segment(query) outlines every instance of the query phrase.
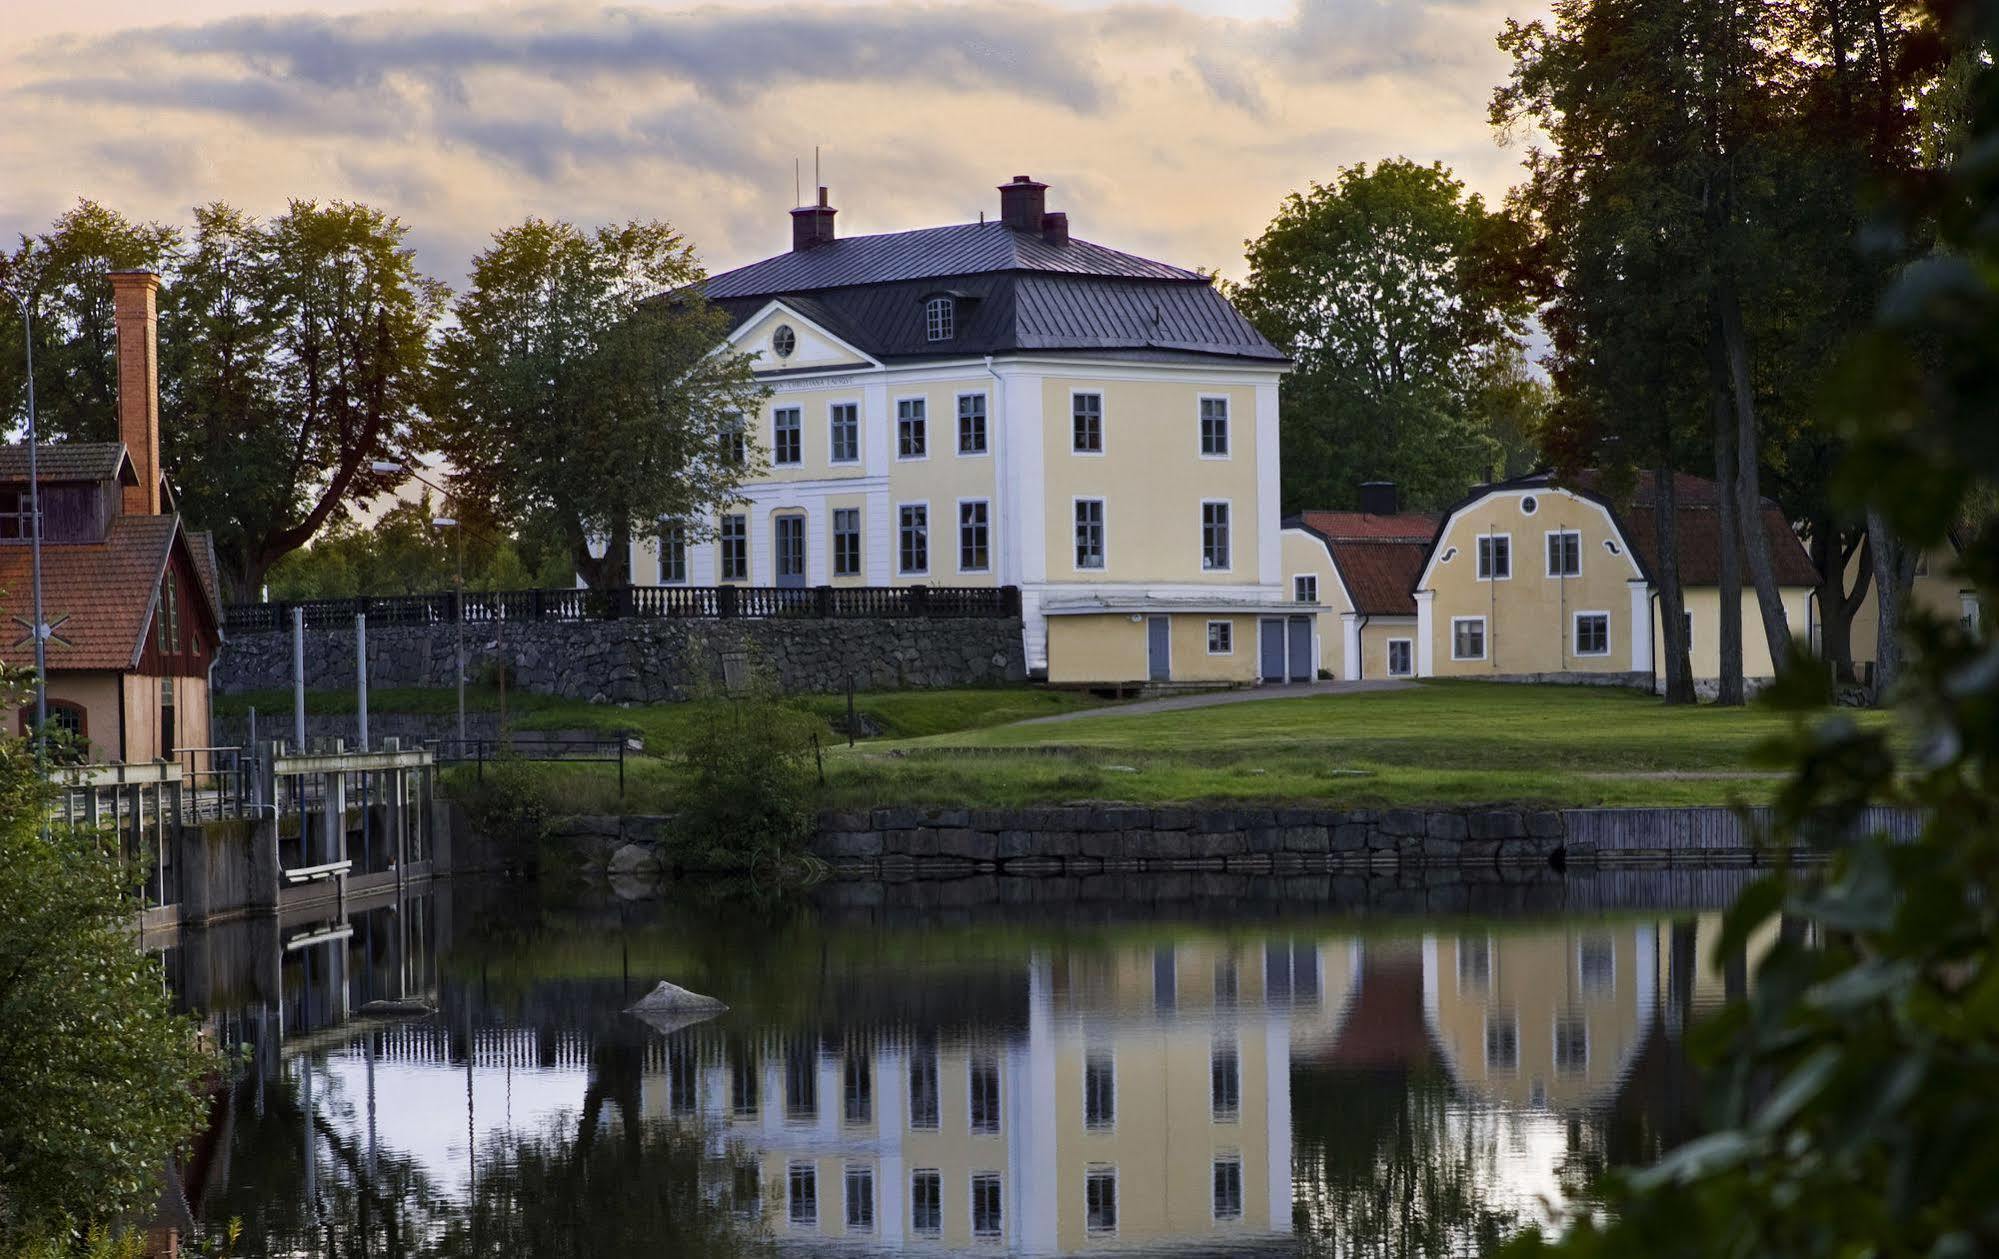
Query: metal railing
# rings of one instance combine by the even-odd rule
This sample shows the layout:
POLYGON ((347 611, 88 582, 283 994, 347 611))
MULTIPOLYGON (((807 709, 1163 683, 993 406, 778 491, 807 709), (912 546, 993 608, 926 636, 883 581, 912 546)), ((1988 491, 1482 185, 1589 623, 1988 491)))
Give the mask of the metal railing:
MULTIPOLYGON (((941 617, 948 618, 995 618, 1021 615, 1019 587, 957 587, 912 585, 887 587, 646 586, 463 593, 462 618, 468 626, 518 622, 656 619, 812 617, 833 618, 941 617)), ((366 614, 371 627, 449 625, 461 619, 461 596, 455 592, 229 605, 224 628, 233 634, 289 630, 294 608, 302 612, 306 628, 340 628, 351 626, 357 614, 366 614)))
POLYGON ((487 764, 509 760, 546 763, 599 764, 616 764, 620 798, 624 796, 626 781, 627 742, 622 738, 582 739, 524 737, 516 735, 495 739, 436 740, 428 744, 437 764, 474 765, 479 782, 483 780, 487 764))

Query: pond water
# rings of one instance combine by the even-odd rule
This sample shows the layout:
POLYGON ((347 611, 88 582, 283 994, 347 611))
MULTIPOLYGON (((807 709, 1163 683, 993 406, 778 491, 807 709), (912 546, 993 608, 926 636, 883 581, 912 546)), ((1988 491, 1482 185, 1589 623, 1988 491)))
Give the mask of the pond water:
POLYGON ((163 955, 180 997, 246 1058, 240 1081, 215 1095, 212 1128, 177 1175, 168 1212, 185 1230, 241 1222, 238 1255, 1088 1254, 1462 1254, 1583 1199, 1601 1166, 1648 1159, 1695 1131, 1701 1092, 1682 1045, 1682 1032, 1742 983, 1752 956, 1715 958, 1720 911, 1748 872, 1631 873, 1489 885, 1306 878, 1214 887, 1197 876, 834 885, 772 900, 691 891, 646 901, 461 880, 325 923, 241 923, 187 936, 163 955), (655 1026, 623 1011, 662 978, 725 1000, 728 1013, 687 1027, 655 1026), (367 1002, 421 1000, 434 1015, 366 1017, 367 1002))

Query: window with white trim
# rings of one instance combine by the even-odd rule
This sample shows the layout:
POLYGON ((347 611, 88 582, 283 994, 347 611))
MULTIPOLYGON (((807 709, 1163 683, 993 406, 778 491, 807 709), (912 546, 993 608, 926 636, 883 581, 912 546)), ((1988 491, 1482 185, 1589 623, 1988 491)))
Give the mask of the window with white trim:
POLYGON ((1241 1160, 1238 1154, 1214 1158, 1212 1165, 1213 1198, 1212 1202, 1213 1216, 1218 1221, 1236 1220, 1242 1218, 1244 1198, 1241 1160))
POLYGON ((988 1051, 972 1054, 968 1061, 968 1105, 969 1129, 974 1134, 987 1135, 998 1134, 1002 1129, 1000 1076, 997 1057, 988 1051))
POLYGON ((731 466, 742 466, 748 462, 748 445, 746 425, 741 415, 731 415, 725 418, 719 435, 721 460, 731 466))
POLYGON ((1454 618, 1452 622, 1452 659, 1457 660, 1482 660, 1486 658, 1486 620, 1482 617, 1454 618))
POLYGON ((919 459, 927 456, 927 429, 926 400, 921 398, 901 399, 897 404, 898 457, 905 459, 919 459))
POLYGON ((1115 1060, 1112 1052, 1106 1049, 1091 1049, 1086 1054, 1084 1069, 1084 1114, 1085 1128, 1093 1130, 1107 1130, 1115 1127, 1116 1107, 1115 1060))
POLYGON ((1209 655, 1233 655, 1233 621, 1217 620, 1207 622, 1207 647, 1209 655))
POLYGON ((830 408, 829 461, 835 463, 849 463, 858 462, 860 458, 859 437, 859 407, 857 403, 833 403, 830 408))
POLYGON ((739 513, 721 517, 719 530, 720 576, 721 581, 746 581, 749 575, 747 517, 739 513))
POLYGON ((950 340, 955 336, 955 300, 949 296, 937 296, 927 299, 925 305, 926 339, 931 342, 950 340))
POLYGON ((1506 534, 1480 535, 1477 540, 1477 579, 1482 580, 1501 580, 1510 578, 1510 535, 1506 534))
POLYGON ((1299 603, 1314 604, 1318 602, 1318 584, 1316 575, 1308 574, 1294 575, 1294 601, 1299 603))
POLYGON ((1553 1066, 1558 1075, 1581 1074, 1587 1070, 1589 1053, 1587 1021, 1579 1011, 1570 1011, 1557 1017, 1554 1025, 1553 1066))
POLYGON ((687 531, 684 521, 669 521, 662 524, 659 537, 659 580, 661 584, 685 584, 688 579, 687 554, 687 531))
POLYGON ((1599 612, 1579 612, 1574 616, 1574 637, 1573 654, 1580 656, 1604 656, 1610 653, 1610 631, 1608 614, 1599 612))
POLYGON ((798 407, 781 407, 773 410, 773 463, 777 465, 795 465, 802 462, 802 413, 798 407))
POLYGON ((1206 457, 1227 457, 1230 451, 1228 398, 1201 398, 1200 403, 1200 426, 1201 454, 1206 457))
POLYGON ((942 1173, 935 1169, 920 1169, 913 1172, 911 1182, 912 1230, 916 1235, 934 1237, 940 1235, 942 1230, 942 1173))
POLYGON ((816 1192, 816 1165, 809 1161, 801 1160, 789 1163, 787 1178, 789 1223, 799 1227, 816 1227, 818 1215, 816 1192))
POLYGON ((901 573, 908 575, 922 574, 928 572, 927 504, 906 504, 899 507, 899 565, 901 573))
POLYGON ((989 540, 989 503, 983 499, 959 503, 959 568, 961 572, 984 572, 990 569, 989 540))
POLYGON ((1092 1165, 1086 1169, 1085 1199, 1086 1213, 1086 1232, 1093 1235, 1111 1235, 1117 1233, 1117 1175, 1114 1166, 1092 1165))
POLYGON ((962 455, 986 454, 988 450, 987 425, 987 402, 985 393, 960 395, 957 400, 958 420, 958 453, 962 455))
POLYGON ((1581 534, 1576 531, 1560 530, 1547 533, 1547 559, 1546 576, 1551 577, 1580 577, 1581 534))
POLYGON ((1103 453, 1103 402, 1101 393, 1077 393, 1072 397, 1072 450, 1081 453, 1103 453))
POLYGON ((909 1060, 909 1124, 912 1130, 938 1131, 940 1124, 941 1105, 939 1051, 935 1042, 920 1043, 912 1050, 909 1060))
POLYGON ((972 1175, 970 1183, 972 1229, 973 1236, 983 1238, 1001 1236, 1003 1224, 1002 1189, 1000 1173, 996 1172, 982 1172, 972 1175))
POLYGON ((1239 1115, 1241 1098, 1240 1073, 1240 1055, 1234 1040, 1218 1039, 1211 1046, 1211 1117, 1214 1122, 1235 1122, 1239 1115))
POLYGON ((1612 994, 1615 988, 1615 940, 1608 934, 1597 933, 1582 937, 1578 945, 1578 979, 1580 990, 1585 996, 1600 996, 1612 994))
POLYGON ((873 1167, 864 1163, 849 1163, 845 1170, 845 1222, 848 1233, 869 1233, 875 1229, 875 1200, 873 1167))
POLYGON ((862 573, 861 530, 861 511, 857 508, 837 508, 832 511, 833 571, 835 576, 844 577, 858 576, 862 573))
POLYGON ((1413 675, 1413 644, 1411 639, 1389 639, 1387 643, 1387 672, 1390 677, 1407 677, 1413 675))
POLYGON ((1075 530, 1075 568, 1100 570, 1105 567, 1105 505, 1102 499, 1082 499, 1076 501, 1074 508, 1075 530))
POLYGON ((1230 505, 1225 502, 1207 502, 1202 504, 1202 569, 1209 571, 1224 571, 1230 569, 1230 505))

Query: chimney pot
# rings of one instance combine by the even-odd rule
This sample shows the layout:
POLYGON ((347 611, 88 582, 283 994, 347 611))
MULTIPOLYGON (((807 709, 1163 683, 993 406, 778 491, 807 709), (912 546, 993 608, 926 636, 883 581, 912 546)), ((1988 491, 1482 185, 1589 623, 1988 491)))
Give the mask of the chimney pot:
POLYGON ((806 250, 816 246, 833 242, 836 238, 834 222, 836 210, 828 204, 828 188, 821 184, 817 189, 817 202, 813 205, 799 207, 791 210, 792 230, 792 248, 794 252, 806 250))
POLYGON ((139 484, 122 489, 121 508, 125 515, 157 515, 161 511, 157 350, 157 292, 160 277, 151 271, 120 271, 110 273, 117 335, 117 405, 120 437, 133 463, 139 484))
POLYGON ((1042 217, 1041 232, 1044 240, 1051 245, 1062 246, 1069 242, 1068 218, 1065 212, 1049 212, 1042 217))
POLYGON ((1046 184, 1036 181, 1025 175, 1018 175, 1011 182, 998 187, 1001 194, 1001 217, 1006 226, 1018 231, 1037 233, 1042 232, 1045 209, 1046 184))

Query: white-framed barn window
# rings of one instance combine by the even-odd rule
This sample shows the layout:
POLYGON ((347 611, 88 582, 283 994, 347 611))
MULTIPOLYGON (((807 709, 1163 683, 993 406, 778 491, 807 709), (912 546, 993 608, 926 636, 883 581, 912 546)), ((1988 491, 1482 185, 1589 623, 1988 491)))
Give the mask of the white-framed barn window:
POLYGON ((1318 581, 1315 574, 1297 574, 1293 579, 1294 602, 1306 604, 1316 604, 1318 600, 1318 581))
POLYGON ((1610 655, 1610 618, 1608 612, 1578 612, 1574 614, 1573 654, 1580 657, 1605 656, 1610 655))
POLYGON ((1477 580, 1507 580, 1511 575, 1510 534, 1485 534, 1477 537, 1477 580))
POLYGON ((1452 659, 1457 660, 1485 660, 1487 652, 1486 617, 1461 617, 1452 619, 1452 659))
POLYGON ((955 335, 955 299, 946 294, 927 299, 925 305, 925 325, 927 342, 937 342, 951 340, 955 335))
POLYGON ((1207 654, 1224 656, 1233 654, 1233 622, 1228 620, 1214 620, 1207 623, 1207 654))
POLYGON ((1581 576, 1581 534, 1572 530, 1556 530, 1546 533, 1547 552, 1546 575, 1552 578, 1581 576))

